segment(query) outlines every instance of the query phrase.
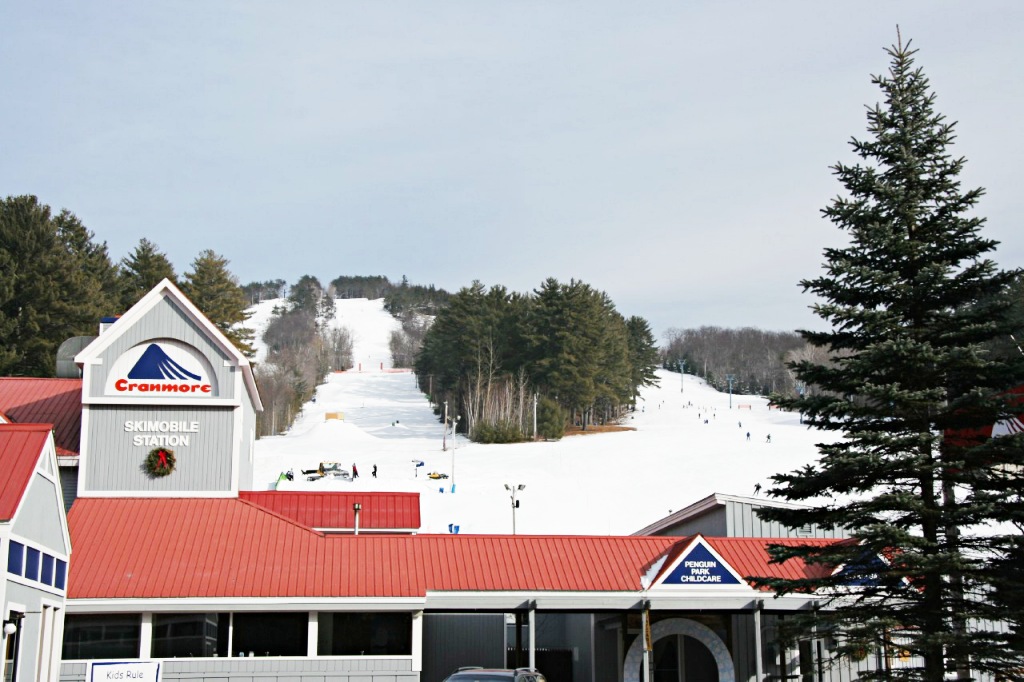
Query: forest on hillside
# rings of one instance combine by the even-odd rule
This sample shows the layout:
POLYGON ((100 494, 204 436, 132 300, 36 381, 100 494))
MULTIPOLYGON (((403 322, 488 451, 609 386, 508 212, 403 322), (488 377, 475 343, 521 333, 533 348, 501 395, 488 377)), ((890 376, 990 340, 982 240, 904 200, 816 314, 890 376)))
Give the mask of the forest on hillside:
POLYGON ((668 369, 699 376, 720 391, 768 396, 778 394, 793 395, 799 389, 786 363, 809 352, 804 339, 796 332, 767 331, 751 327, 735 329, 711 326, 688 329, 669 329, 665 335, 666 345, 662 350, 663 366, 668 369))
MULTIPOLYGON (((828 363, 830 349, 809 345, 798 333, 702 326, 667 331, 660 349, 643 318, 623 318, 605 294, 582 282, 545 281, 535 292, 520 294, 476 283, 453 295, 437 287, 412 284, 404 276, 396 284, 383 275, 335 277, 326 287, 309 274, 291 285, 282 279, 240 285, 224 257, 207 248, 180 275, 158 245, 144 238, 118 262, 75 215, 66 209, 56 213, 32 195, 0 200, 0 376, 55 376, 57 348, 70 337, 96 335, 99 318, 122 313, 165 277, 174 282, 244 354, 252 355, 252 331, 246 327, 246 307, 265 299, 285 299, 263 335, 270 352, 254 369, 267 410, 259 417, 259 434, 265 435, 285 429, 330 370, 351 366, 352 330, 330 328, 334 298, 385 298, 385 308, 402 323, 389 341, 394 366, 415 368, 422 387, 439 407, 447 400, 453 414, 466 415, 458 428, 484 439, 516 439, 532 433, 534 395, 541 434, 557 435, 560 425, 614 420, 635 401, 637 391, 652 379, 655 365, 700 376, 720 390, 775 396, 812 395, 819 389, 797 382, 790 366, 795 362, 828 363)), ((1024 282, 1019 275, 1013 287, 1017 328, 1024 329, 1024 282)), ((1009 336, 988 344, 995 354, 1020 353, 1017 340, 1009 336)))
POLYGON ((536 436, 560 437, 568 424, 586 429, 593 424, 616 420, 635 403, 640 388, 654 383, 659 356, 649 325, 642 318, 621 316, 607 295, 576 279, 564 284, 549 278, 535 291, 524 294, 511 292, 499 284, 488 289, 478 281, 451 296, 448 306, 440 310, 426 333, 414 364, 419 384, 435 405, 447 407, 442 416, 453 420, 453 426, 479 442, 512 442, 536 436), (533 423, 535 405, 537 424, 533 423))

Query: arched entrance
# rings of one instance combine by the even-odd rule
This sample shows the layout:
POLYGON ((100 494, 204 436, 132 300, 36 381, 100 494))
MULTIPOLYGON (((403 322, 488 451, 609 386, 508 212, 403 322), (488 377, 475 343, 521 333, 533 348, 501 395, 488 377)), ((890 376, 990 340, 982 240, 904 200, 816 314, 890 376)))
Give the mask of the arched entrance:
MULTIPOLYGON (((664 637, 675 635, 685 635, 693 638, 705 645, 714 658, 717 666, 719 682, 735 682, 735 671, 732 659, 725 643, 707 626, 692 620, 680 618, 674 618, 656 622, 651 627, 652 643, 664 637)), ((627 652, 624 662, 623 682, 640 682, 643 651, 642 637, 637 637, 627 652)))

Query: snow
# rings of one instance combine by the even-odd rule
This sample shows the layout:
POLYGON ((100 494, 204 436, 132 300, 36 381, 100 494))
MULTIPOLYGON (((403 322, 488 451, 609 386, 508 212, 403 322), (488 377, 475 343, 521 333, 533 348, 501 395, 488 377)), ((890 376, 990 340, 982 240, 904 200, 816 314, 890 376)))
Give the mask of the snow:
MULTIPOLYGON (((454 448, 411 372, 391 369, 387 339, 398 324, 383 308, 383 300, 339 299, 333 325, 347 326, 353 333, 355 370, 330 374, 287 434, 259 439, 256 443, 254 489, 273 489, 281 472, 294 469, 295 481, 281 483, 278 489, 305 490, 420 492, 423 533, 449 533, 449 524, 458 525, 460 533, 499 534, 512 533, 512 499, 505 487, 527 486, 516 495, 515 525, 518 534, 627 535, 714 492, 753 496, 756 484, 768 489, 770 475, 796 469, 817 458, 816 443, 836 438, 833 434, 811 431, 800 424, 798 415, 769 408, 766 398, 733 394, 719 393, 698 378, 659 370, 659 386, 643 389, 637 411, 622 424, 636 430, 565 437, 559 441, 497 445, 474 444, 459 435, 454 448), (320 461, 338 461, 347 468, 356 463, 361 477, 353 481, 322 479, 308 482, 299 471, 316 468, 320 461), (425 475, 434 471, 450 474, 448 480, 431 480, 425 475), (326 419, 327 412, 342 412, 344 420, 326 419), (370 476, 374 463, 378 468, 377 479, 370 476)), ((273 302, 260 303, 248 325, 261 331, 255 320, 268 319, 273 302)))

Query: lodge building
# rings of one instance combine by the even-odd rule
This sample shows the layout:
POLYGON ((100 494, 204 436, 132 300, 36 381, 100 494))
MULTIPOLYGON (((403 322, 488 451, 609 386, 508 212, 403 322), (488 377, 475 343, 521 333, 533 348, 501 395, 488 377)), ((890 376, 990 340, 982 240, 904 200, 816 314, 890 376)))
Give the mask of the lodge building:
POLYGON ((81 682, 105 679, 292 682, 439 682, 458 665, 537 666, 552 682, 635 682, 641 679, 646 617, 659 681, 797 680, 841 682, 856 678, 857 670, 901 664, 896 655, 881 651, 850 667, 825 666, 833 642, 822 636, 782 646, 775 634, 779 620, 816 604, 812 596, 777 596, 754 588, 747 575, 805 576, 817 569, 795 562, 768 564, 768 543, 836 542, 836 535, 815 528, 789 529, 759 522, 759 500, 715 494, 629 537, 421 535, 418 495, 394 493, 290 493, 252 489, 256 413, 262 408, 250 364, 172 283, 165 280, 75 354, 81 379, 0 381, 0 440, 0 461, 8 471, 6 444, 19 439, 18 477, 0 492, 0 543, 9 568, 2 603, 4 620, 18 625, 4 637, 6 680, 81 682), (51 427, 25 426, 26 419, 46 421, 51 427))

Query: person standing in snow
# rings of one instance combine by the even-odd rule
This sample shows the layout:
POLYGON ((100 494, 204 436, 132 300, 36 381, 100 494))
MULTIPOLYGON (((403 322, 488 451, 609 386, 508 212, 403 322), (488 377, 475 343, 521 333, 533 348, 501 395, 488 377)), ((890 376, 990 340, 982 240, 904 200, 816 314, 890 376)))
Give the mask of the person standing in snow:
POLYGON ((771 436, 769 433, 766 438, 766 443, 771 443, 771 436))
POLYGON ((357 468, 355 463, 353 463, 352 468, 352 478, 355 479, 359 477, 358 469, 357 468))
POLYGON ((375 463, 372 467, 372 469, 371 473, 373 478, 377 478, 377 466, 375 463))

